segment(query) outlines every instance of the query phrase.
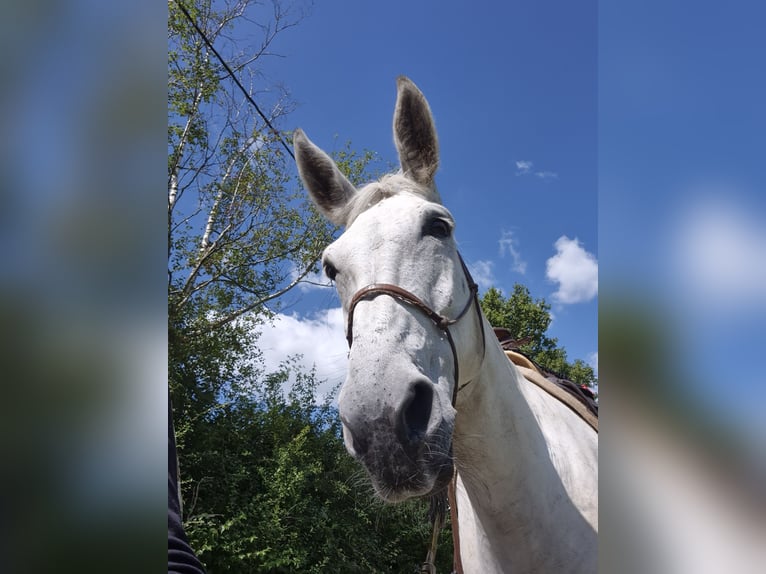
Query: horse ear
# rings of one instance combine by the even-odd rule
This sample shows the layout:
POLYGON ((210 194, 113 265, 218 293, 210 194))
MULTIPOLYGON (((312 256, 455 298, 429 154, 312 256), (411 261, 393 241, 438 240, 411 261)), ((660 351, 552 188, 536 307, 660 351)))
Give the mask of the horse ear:
POLYGON ((352 183, 342 174, 333 160, 310 140, 300 128, 294 132, 293 141, 297 165, 300 176, 312 200, 324 216, 333 224, 340 225, 345 224, 346 206, 357 191, 352 183))
POLYGON ((402 169, 405 174, 418 183, 429 187, 433 187, 433 179, 439 163, 439 154, 438 141, 432 115, 428 104, 424 96, 411 80, 401 75, 397 80, 397 99, 394 117, 394 137, 399 156, 402 169))

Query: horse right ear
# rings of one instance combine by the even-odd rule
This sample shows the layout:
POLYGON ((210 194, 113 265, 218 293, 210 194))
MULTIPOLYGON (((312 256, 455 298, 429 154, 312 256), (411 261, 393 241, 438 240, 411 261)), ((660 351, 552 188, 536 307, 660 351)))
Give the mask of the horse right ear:
POLYGON ((426 98, 413 82, 406 77, 400 75, 397 79, 397 98, 394 116, 394 123, 393 127, 395 144, 398 151, 402 170, 406 175, 416 182, 430 188, 434 188, 434 175, 439 165, 439 145, 432 115, 426 98))
POLYGON ((312 200, 324 216, 335 225, 341 225, 345 223, 348 204, 357 191, 351 182, 342 174, 333 160, 310 140, 300 128, 294 132, 293 141, 297 165, 300 176, 312 200))

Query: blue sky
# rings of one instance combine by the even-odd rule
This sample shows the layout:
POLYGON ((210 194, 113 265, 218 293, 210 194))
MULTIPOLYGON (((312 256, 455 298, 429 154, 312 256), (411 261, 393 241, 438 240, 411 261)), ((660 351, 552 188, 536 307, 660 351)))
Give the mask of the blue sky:
MULTIPOLYGON (((386 4, 323 2, 296 28, 283 34, 272 48, 285 57, 271 60, 265 69, 270 80, 283 82, 298 104, 284 128, 301 127, 320 145, 330 151, 350 140, 355 148, 375 150, 384 162, 396 161, 390 128, 397 74, 409 75, 427 95, 436 119, 443 156, 437 180, 443 199, 457 219, 460 247, 468 263, 487 262, 498 287, 508 290, 517 280, 554 305, 552 333, 574 358, 588 359, 597 348, 598 297, 571 304, 556 304, 557 283, 546 276, 546 262, 556 253, 555 244, 561 236, 579 240, 581 247, 599 261, 600 292, 650 304, 677 345, 679 368, 694 386, 689 390, 744 416, 740 421, 761 421, 766 384, 749 366, 762 354, 766 313, 766 202, 764 164, 766 145, 766 36, 762 32, 766 8, 754 2, 710 3, 703 2, 579 3, 537 1, 504 3, 390 2, 386 4), (500 246, 512 244, 518 260, 500 246), (758 400, 740 401, 741 393, 758 400)), ((337 298, 307 293, 297 312, 337 306, 337 298)))
MULTIPOLYGON (((597 43, 595 2, 550 4, 546 2, 485 3, 397 2, 321 2, 297 28, 284 33, 271 48, 285 57, 268 61, 265 68, 270 80, 283 82, 299 105, 283 122, 283 129, 302 127, 319 146, 330 152, 350 140, 354 148, 374 150, 386 164, 397 162, 391 130, 397 75, 408 75, 427 96, 435 118, 441 146, 441 164, 436 181, 445 204, 455 215, 461 252, 485 287, 491 283, 509 293, 516 281, 528 286, 533 296, 552 303, 554 319, 550 332, 567 350, 569 358, 592 361, 597 348, 596 262, 597 258, 597 43), (563 252, 552 272, 564 282, 564 291, 555 295, 562 285, 546 275, 546 262, 557 254, 557 241, 563 252)), ((333 295, 305 293, 302 301, 289 310, 307 316, 312 309, 339 305, 333 295)))

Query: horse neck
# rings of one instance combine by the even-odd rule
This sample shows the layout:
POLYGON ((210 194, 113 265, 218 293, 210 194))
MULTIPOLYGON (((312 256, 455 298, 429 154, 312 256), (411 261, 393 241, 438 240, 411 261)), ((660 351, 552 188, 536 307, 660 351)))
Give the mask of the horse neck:
POLYGON ((591 510, 587 508, 596 497, 595 489, 581 500, 572 501, 571 493, 579 488, 589 470, 567 468, 570 447, 574 457, 595 458, 596 452, 582 453, 581 436, 571 437, 567 429, 559 430, 560 418, 579 432, 584 432, 579 421, 569 420, 557 402, 532 385, 528 385, 497 344, 488 345, 479 375, 459 394, 454 435, 454 449, 458 478, 458 508, 461 544, 465 571, 502 572, 514 571, 537 572, 554 566, 554 571, 571 571, 555 567, 566 559, 573 568, 575 561, 588 559, 572 555, 579 544, 585 550, 595 546, 594 520, 583 518, 591 510), (559 557, 550 546, 557 537, 562 539, 563 554, 559 557), (550 453, 553 449, 566 454, 553 462, 550 453), (549 422, 554 431, 541 429, 549 422), (552 432, 557 437, 552 445, 552 432))
POLYGON ((458 396, 454 441, 456 465, 466 487, 473 489, 477 499, 496 499, 500 492, 508 491, 507 487, 500 489, 493 488, 494 484, 514 485, 514 488, 524 488, 525 482, 539 463, 539 453, 546 451, 546 443, 532 410, 522 389, 523 379, 498 345, 488 344, 480 372, 458 396))

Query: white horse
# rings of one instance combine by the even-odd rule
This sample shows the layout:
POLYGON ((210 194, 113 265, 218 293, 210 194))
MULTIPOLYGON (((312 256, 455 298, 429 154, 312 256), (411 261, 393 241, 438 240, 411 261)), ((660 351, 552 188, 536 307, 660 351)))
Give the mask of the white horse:
POLYGON ((465 573, 589 573, 597 571, 597 433, 567 406, 524 378, 502 351, 479 307, 474 284, 456 249, 453 217, 442 204, 433 180, 439 162, 436 132, 428 103, 412 81, 400 76, 394 119, 394 137, 402 169, 358 190, 339 171, 333 160, 297 129, 294 142, 299 173, 313 201, 330 221, 346 229, 323 253, 324 272, 335 282, 345 312, 350 349, 348 375, 338 398, 346 448, 365 467, 379 496, 391 503, 444 490, 455 470, 460 559, 465 573))

